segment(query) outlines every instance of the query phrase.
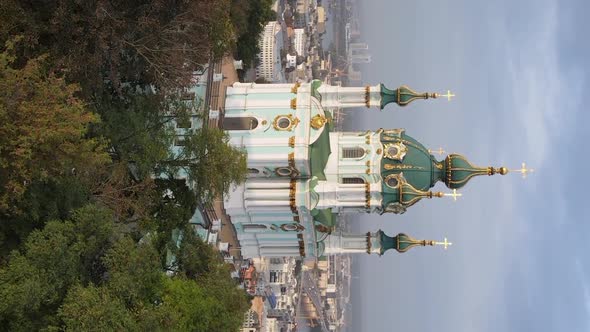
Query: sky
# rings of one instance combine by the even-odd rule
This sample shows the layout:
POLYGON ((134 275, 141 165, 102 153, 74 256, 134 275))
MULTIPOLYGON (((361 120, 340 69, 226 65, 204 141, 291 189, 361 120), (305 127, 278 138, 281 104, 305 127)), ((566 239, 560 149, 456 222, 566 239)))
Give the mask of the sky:
MULTIPOLYGON (((412 0, 360 0, 363 35, 371 50, 372 63, 364 67, 364 81, 368 84, 383 83, 391 89, 405 83, 417 91, 444 92, 449 89, 458 96, 453 100, 418 101, 405 108, 390 105, 382 111, 375 109, 353 111, 354 129, 405 128, 407 133, 431 148, 460 153, 477 165, 518 168, 524 160, 536 173, 523 180, 518 174, 474 178, 461 192, 464 196, 456 202, 449 200, 422 200, 403 215, 365 215, 355 222, 362 231, 382 230, 391 235, 404 232, 418 238, 441 240, 446 237, 455 244, 445 252, 442 248, 415 248, 404 254, 389 252, 381 257, 365 255, 359 258, 361 271, 355 285, 363 295, 356 299, 352 330, 373 331, 590 331, 590 204, 586 206, 588 179, 587 173, 590 114, 585 111, 584 96, 589 89, 590 45, 586 32, 590 31, 590 1, 520 0, 412 0)), ((440 183, 435 189, 446 189, 440 183)))

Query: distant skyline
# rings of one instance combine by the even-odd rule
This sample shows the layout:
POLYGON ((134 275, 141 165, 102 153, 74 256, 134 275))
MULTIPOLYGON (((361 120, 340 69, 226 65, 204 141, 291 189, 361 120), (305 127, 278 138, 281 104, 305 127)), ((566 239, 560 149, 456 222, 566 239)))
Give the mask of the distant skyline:
POLYGON ((590 135, 586 127, 590 119, 582 103, 583 93, 588 90, 588 70, 590 62, 590 47, 585 34, 590 28, 587 18, 590 3, 583 1, 530 0, 522 1, 414 1, 368 0, 358 2, 362 7, 362 38, 371 47, 372 63, 364 67, 364 81, 368 84, 383 83, 392 89, 404 83, 418 91, 445 92, 449 89, 458 95, 454 100, 419 101, 405 108, 390 106, 382 111, 359 109, 353 113, 354 130, 401 127, 428 147, 464 154, 474 164, 518 168, 523 160, 537 171, 525 181, 518 174, 473 179, 461 192, 465 195, 458 200, 423 200, 403 215, 366 215, 356 222, 362 231, 382 230, 392 234, 402 231, 419 238, 436 240, 447 237, 456 244, 447 251, 437 248, 417 248, 405 254, 388 253, 382 257, 360 256, 361 278, 356 282, 362 296, 354 300, 353 331, 590 331, 590 241, 589 204, 584 204, 587 176, 581 171, 588 161, 586 143, 590 135))

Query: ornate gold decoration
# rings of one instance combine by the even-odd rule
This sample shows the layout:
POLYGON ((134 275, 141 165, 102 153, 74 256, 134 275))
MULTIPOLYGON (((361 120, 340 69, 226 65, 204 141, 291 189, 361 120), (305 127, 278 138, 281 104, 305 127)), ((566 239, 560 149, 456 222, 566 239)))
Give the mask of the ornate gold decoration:
POLYGON ((371 198, 371 190, 370 185, 369 183, 365 183, 365 197, 366 201, 365 206, 368 210, 370 208, 371 198))
POLYGON ((454 243, 448 242, 448 241, 446 237, 445 237, 443 242, 433 241, 429 241, 432 242, 433 242, 434 245, 441 245, 443 246, 445 250, 454 243))
POLYGON ((369 170, 368 168, 366 171, 366 174, 370 174, 371 172, 370 168, 369 170))
POLYGON ((288 158, 288 163, 291 168, 295 168, 295 154, 296 153, 293 152, 289 153, 288 158))
POLYGON ((301 85, 299 82, 296 82, 294 86, 291 89, 291 93, 296 94, 298 89, 301 85))
POLYGON ((294 148, 295 144, 295 136, 291 136, 288 141, 289 146, 292 148, 294 148))
POLYGON ((295 180, 291 180, 290 183, 289 195, 290 207, 293 212, 296 212, 297 209, 296 204, 296 182, 295 180))
POLYGON ((285 224, 282 224, 280 227, 283 231, 288 232, 300 232, 306 229, 305 228, 305 227, 298 223, 289 223, 285 224))
POLYGON ((408 150, 407 146, 404 144, 400 142, 395 142, 397 143, 389 143, 384 145, 384 156, 389 159, 398 160, 403 160, 408 150), (397 150, 396 154, 391 154, 389 150, 389 149, 395 147, 397 150))
POLYGON ((457 193, 457 190, 455 189, 454 188, 452 193, 443 193, 443 196, 452 197, 454 201, 457 201, 457 198, 463 196, 461 193, 457 193))
POLYGON ((445 97, 449 100, 447 101, 451 101, 451 98, 456 96, 454 95, 456 94, 452 94, 450 90, 447 90, 447 94, 443 95, 442 95, 435 93, 430 97, 434 98, 441 97, 445 97))
POLYGON ((365 104, 367 108, 370 108, 370 87, 368 84, 365 88, 365 104))
POLYGON ((275 130, 280 131, 291 131, 297 126, 300 121, 299 119, 291 114, 287 114, 285 115, 280 115, 276 117, 275 118, 273 122, 273 126, 275 130), (289 120, 290 121, 288 126, 284 128, 279 127, 279 121, 284 118, 285 118, 289 120))
POLYGON ((443 168, 443 167, 442 163, 438 162, 434 162, 434 165, 437 169, 442 170, 443 168))
POLYGON ((297 100, 298 99, 294 98, 292 100, 291 98, 290 105, 291 109, 294 109, 294 111, 297 107, 297 100))
MULTIPOLYGON (((446 172, 446 179, 445 183, 448 185, 453 184, 462 184, 468 182, 472 178, 479 175, 488 175, 490 176, 496 174, 506 175, 510 171, 505 167, 501 167, 497 168, 493 167, 479 167, 475 166, 468 161, 464 156, 458 154, 448 155, 445 160, 446 172), (461 159, 468 164, 472 168, 466 168, 452 167, 452 159, 455 158, 461 159), (467 171, 471 173, 464 178, 460 180, 452 180, 453 171, 467 171)), ((532 171, 528 170, 524 173, 532 171)))
POLYGON ((405 131, 406 130, 402 128, 398 128, 396 129, 382 130, 384 135, 394 136, 399 138, 405 131))
POLYGON ((423 170, 424 168, 425 167, 411 165, 401 164, 385 164, 384 167, 387 170, 401 170, 410 169, 423 170))
POLYGON ((323 116, 319 114, 316 114, 311 120, 310 122, 311 126, 315 129, 319 129, 323 127, 327 121, 326 117, 323 116))
POLYGON ((385 177, 384 181, 387 186, 393 189, 397 189, 400 188, 400 198, 401 196, 401 186, 404 181, 405 183, 405 179, 404 179, 402 174, 391 174, 386 177, 385 177), (395 186, 391 186, 389 183, 390 178, 391 179, 394 178, 397 180, 397 184, 395 186))
POLYGON ((368 167, 371 166, 371 162, 369 159, 366 163, 367 168, 368 167))
POLYGON ((381 153, 382 155, 382 150, 383 149, 379 148, 376 150, 376 154, 380 155, 381 153))
POLYGON ((260 123, 263 125, 267 125, 268 121, 267 123, 267 120, 264 120, 260 123))
POLYGON ((440 155, 443 155, 446 151, 441 148, 443 147, 439 147, 439 149, 437 150, 428 149, 428 152, 432 154, 432 153, 436 153, 440 155))
POLYGON ((534 169, 530 169, 526 168, 526 164, 527 163, 523 162, 520 169, 515 169, 509 170, 505 167, 501 167, 497 172, 503 175, 507 174, 509 171, 521 173, 523 178, 527 178, 525 177, 530 173, 534 172, 534 169))

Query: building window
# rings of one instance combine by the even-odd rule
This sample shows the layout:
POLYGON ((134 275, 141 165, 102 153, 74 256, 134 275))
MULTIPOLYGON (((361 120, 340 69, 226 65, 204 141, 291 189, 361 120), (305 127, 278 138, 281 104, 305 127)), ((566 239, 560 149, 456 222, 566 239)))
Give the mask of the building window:
POLYGON ((258 169, 254 168, 249 168, 248 171, 250 175, 256 175, 260 173, 260 171, 258 169))
POLYGON ((280 167, 275 170, 275 171, 278 176, 282 176, 285 177, 293 175, 293 169, 289 167, 280 167))
POLYGON ((344 147, 342 150, 342 157, 346 159, 358 159, 362 158, 365 154, 365 150, 361 147, 344 147))
POLYGON ((189 129, 192 127, 192 122, 190 118, 176 118, 176 128, 189 129))
POLYGON ((342 178, 342 184, 364 184, 365 182, 366 181, 362 178, 358 177, 344 177, 346 178, 342 178))
POLYGON ((194 92, 190 92, 186 91, 188 92, 183 92, 181 95, 181 99, 184 100, 194 100, 195 98, 195 94, 194 92))
POLYGON ((243 226, 243 230, 246 231, 255 231, 268 229, 266 225, 258 224, 244 224, 243 226))
POLYGON ((182 147, 187 145, 187 142, 184 136, 177 136, 174 141, 174 145, 178 147, 182 147))
POLYGON ((254 117, 224 117, 222 126, 224 130, 251 130, 255 129, 258 125, 258 120, 254 117))
POLYGON ((275 130, 282 131, 289 131, 296 127, 299 122, 299 119, 295 117, 290 114, 286 115, 281 115, 276 117, 273 122, 273 126, 275 130))

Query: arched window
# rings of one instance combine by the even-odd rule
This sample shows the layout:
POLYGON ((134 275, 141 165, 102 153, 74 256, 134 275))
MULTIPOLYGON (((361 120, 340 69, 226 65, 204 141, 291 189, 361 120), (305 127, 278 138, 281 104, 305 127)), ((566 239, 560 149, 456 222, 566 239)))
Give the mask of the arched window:
POLYGON ((254 117, 224 117, 222 125, 223 129, 228 130, 251 130, 255 129, 258 125, 258 120, 254 117))
POLYGON ((342 158, 351 159, 357 159, 362 158, 365 154, 365 150, 361 147, 345 147, 343 148, 342 149, 342 158))
POLYGON ((365 182, 366 181, 362 178, 358 177, 346 177, 342 178, 342 184, 364 184, 365 182))

